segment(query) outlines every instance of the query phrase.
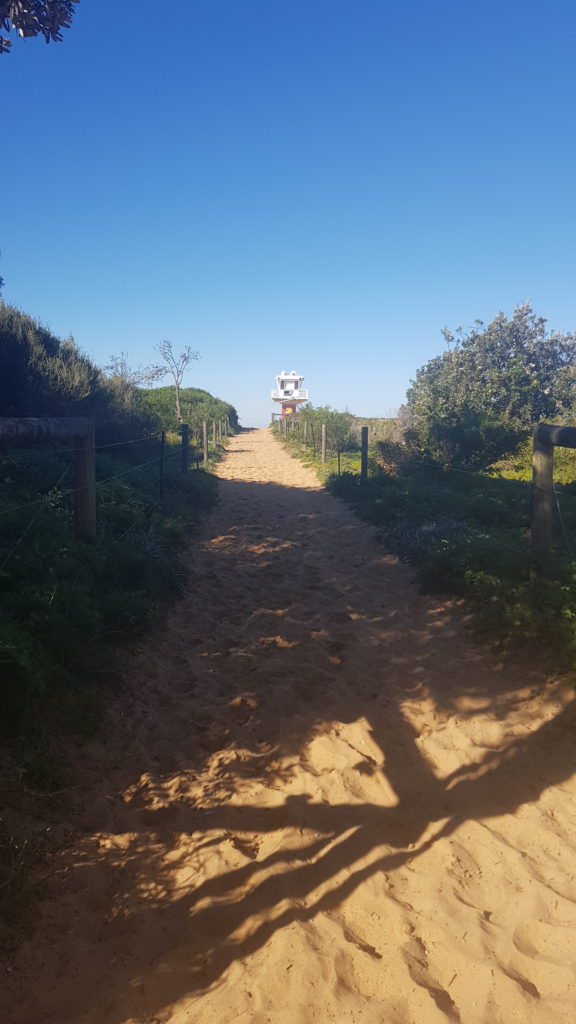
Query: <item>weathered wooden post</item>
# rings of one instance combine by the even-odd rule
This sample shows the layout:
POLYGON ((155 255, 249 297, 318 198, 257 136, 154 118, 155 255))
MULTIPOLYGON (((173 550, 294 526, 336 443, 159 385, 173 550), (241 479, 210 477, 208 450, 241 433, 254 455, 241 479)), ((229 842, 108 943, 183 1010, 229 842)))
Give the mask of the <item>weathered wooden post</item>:
POLYGON ((208 432, 207 421, 203 421, 203 462, 207 464, 209 455, 208 448, 208 432))
POLYGON ((322 424, 321 433, 321 461, 324 465, 326 461, 326 424, 322 424))
POLYGON ((184 475, 188 472, 189 452, 189 426, 186 424, 181 424, 180 428, 182 441, 181 446, 181 471, 184 475))
POLYGON ((553 452, 555 446, 576 449, 576 427, 551 425, 541 423, 534 428, 531 545, 531 552, 534 569, 543 568, 549 559, 551 547, 553 495, 554 491, 553 476, 553 452))
POLYGON ((164 494, 164 466, 165 444, 165 431, 162 431, 160 441, 159 475, 159 494, 162 498, 164 494))
POLYGON ((88 433, 76 437, 77 449, 75 455, 74 475, 75 499, 75 535, 77 539, 89 541, 94 539, 96 532, 96 502, 95 479, 95 422, 91 418, 88 433))
POLYGON ((361 429, 361 462, 360 477, 361 481, 366 481, 368 477, 368 427, 364 426, 361 429))
POLYGON ((212 441, 214 449, 216 448, 217 442, 217 434, 216 421, 212 421, 212 441))
POLYGON ((221 443, 222 439, 222 422, 220 419, 218 422, 218 442, 221 443))
POLYGON ((307 448, 308 438, 308 423, 305 419, 303 427, 303 439, 304 447, 307 448))
POLYGON ((549 560, 551 545, 553 478, 553 456, 554 446, 544 435, 540 424, 534 428, 533 457, 532 498, 531 549, 531 556, 536 565, 545 565, 549 560))

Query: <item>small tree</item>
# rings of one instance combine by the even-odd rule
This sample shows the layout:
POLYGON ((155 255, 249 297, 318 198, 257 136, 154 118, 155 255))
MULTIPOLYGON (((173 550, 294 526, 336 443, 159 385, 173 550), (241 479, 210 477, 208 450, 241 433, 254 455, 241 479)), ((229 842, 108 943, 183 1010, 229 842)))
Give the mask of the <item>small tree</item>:
MULTIPOLYGON (((43 35, 47 43, 51 40, 56 41, 61 41, 62 37, 60 29, 70 27, 73 16, 73 4, 79 0, 0 0, 0 29, 7 32, 13 28, 22 37, 33 37, 39 35, 43 35)), ((0 53, 8 52, 11 46, 11 41, 7 38, 0 35, 0 53)))
POLYGON ((151 386, 163 378, 168 371, 165 366, 154 366, 131 368, 128 363, 128 358, 126 352, 122 352, 118 355, 111 355, 109 364, 103 369, 106 375, 106 383, 121 408, 127 412, 132 412, 137 404, 138 393, 137 388, 151 386))
POLYGON ((199 353, 188 346, 181 352, 179 356, 175 356, 171 341, 165 339, 156 349, 159 353, 163 361, 163 366, 164 372, 171 375, 174 381, 175 391, 175 405, 176 415, 179 423, 183 423, 180 400, 180 391, 184 374, 190 363, 199 358, 199 353))

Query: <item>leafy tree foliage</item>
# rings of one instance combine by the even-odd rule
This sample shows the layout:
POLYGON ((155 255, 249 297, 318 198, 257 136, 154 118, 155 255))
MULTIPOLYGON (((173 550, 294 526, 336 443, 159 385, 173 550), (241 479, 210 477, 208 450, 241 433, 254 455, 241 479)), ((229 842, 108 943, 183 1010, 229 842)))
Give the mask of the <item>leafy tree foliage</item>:
POLYGON ((412 424, 405 435, 423 451, 444 464, 471 466, 487 465, 515 447, 530 425, 541 420, 565 416, 574 403, 576 382, 576 339, 573 334, 547 333, 545 319, 534 315, 530 303, 516 308, 510 320, 502 312, 486 327, 479 320, 472 331, 443 332, 449 350, 430 361, 418 371, 407 396, 407 407, 403 417, 412 424))
MULTIPOLYGON (((42 35, 48 44, 49 40, 58 41, 62 40, 61 29, 69 27, 72 21, 74 10, 73 6, 79 0, 0 0, 0 29, 7 32, 14 28, 19 35, 24 38, 42 35)), ((0 53, 7 52, 11 46, 10 40, 6 37, 0 35, 0 53)))
MULTIPOLYGON (((238 417, 235 408, 229 404, 213 396, 203 389, 191 388, 182 388, 180 392, 181 413, 184 421, 191 426, 196 434, 200 432, 203 419, 209 423, 227 418, 234 429, 238 427, 238 417)), ((176 417, 174 399, 174 390, 171 386, 139 390, 144 407, 164 430, 177 431, 181 421, 176 417)))

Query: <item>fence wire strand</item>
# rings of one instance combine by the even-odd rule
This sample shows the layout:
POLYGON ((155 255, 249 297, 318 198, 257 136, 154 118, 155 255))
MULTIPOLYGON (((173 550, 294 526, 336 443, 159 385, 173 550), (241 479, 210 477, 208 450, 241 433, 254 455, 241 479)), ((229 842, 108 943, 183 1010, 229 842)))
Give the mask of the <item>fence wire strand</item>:
MULTIPOLYGON (((20 457, 37 456, 53 456, 75 454, 85 449, 73 448, 49 449, 37 450, 22 448, 10 449, 9 454, 2 457, 11 459, 20 457)), ((129 445, 157 439, 161 437, 162 432, 118 442, 112 442, 103 444, 95 445, 95 451, 129 445)))
POLYGON ((0 566, 0 572, 2 572, 18 548, 20 544, 24 539, 46 506, 50 495, 59 485, 72 466, 72 463, 69 463, 64 470, 56 482, 41 500, 41 506, 33 516, 25 528, 0 566))
MULTIPOLYGON (((154 459, 131 467, 96 482, 95 486, 98 487, 143 468, 151 465, 156 464, 162 460, 162 456, 159 456, 154 459)), ((36 505, 44 503, 50 491, 47 494, 42 497, 27 503, 7 509, 0 510, 0 516, 25 510, 36 505)), ((61 493, 63 497, 67 497, 86 489, 87 485, 77 488, 71 488, 61 493)), ((180 455, 180 450, 177 449, 163 456, 165 462, 174 457, 180 455)), ((65 472, 71 467, 68 466, 65 472)))
MULTIPOLYGON (((572 561, 576 561, 574 553, 566 527, 560 506, 558 493, 555 484, 553 486, 554 495, 559 519, 566 544, 571 557, 572 561)), ((567 495, 573 497, 575 496, 569 495, 567 495)))

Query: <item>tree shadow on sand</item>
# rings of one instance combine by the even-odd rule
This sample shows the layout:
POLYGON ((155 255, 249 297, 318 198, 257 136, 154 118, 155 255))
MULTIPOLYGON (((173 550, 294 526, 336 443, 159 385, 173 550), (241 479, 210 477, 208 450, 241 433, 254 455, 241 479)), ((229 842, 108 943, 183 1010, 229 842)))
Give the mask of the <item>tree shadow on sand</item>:
MULTIPOLYGON (((217 982, 232 964, 263 947, 278 930, 335 909, 368 879, 410 863, 417 871, 419 858, 465 823, 512 814, 576 772, 575 705, 572 701, 547 722, 439 778, 421 748, 421 733, 405 710, 409 700, 428 702, 428 722, 489 713, 496 721, 514 713, 518 722, 524 693, 539 682, 524 669, 494 670, 463 632, 460 610, 419 597, 410 585, 408 571, 383 555, 363 527, 324 491, 225 480, 223 498, 201 555, 193 559, 190 599, 170 626, 187 638, 183 648, 168 640, 161 653, 166 669, 158 687, 142 697, 154 721, 121 779, 125 795, 101 831, 125 837, 121 850, 111 841, 107 853, 87 839, 73 872, 76 890, 91 891, 93 874, 104 871, 114 913, 101 941, 110 942, 112 962, 105 974, 109 1009, 99 1024, 122 1024, 130 1016, 148 1020, 186 995, 200 993, 217 982), (276 797, 271 807, 238 800, 247 779, 262 780, 281 795, 289 758, 314 776, 316 768, 306 765, 306 749, 311 739, 359 719, 368 723, 372 752, 359 750, 351 770, 362 779, 384 780, 393 796, 392 806, 359 801, 327 803, 306 793, 276 797), (196 883, 197 859, 230 842, 246 862, 196 883), (169 754, 159 755, 158 737, 165 701, 175 703, 183 731, 174 735, 169 754), (186 772, 197 781, 209 762, 214 789, 192 799, 186 788, 186 772), (293 838, 260 856, 258 839, 285 830, 293 838), (181 872, 190 857, 188 881, 174 889, 174 866, 181 872), (179 795, 166 800, 166 784, 183 777, 179 795), (219 605, 214 629, 207 629, 211 601, 219 605), (141 984, 146 971, 155 971, 154 986, 141 984)), ((445 1012, 459 1020, 450 998, 445 1012)), ((87 1011, 75 1019, 96 1021, 87 1011)))

